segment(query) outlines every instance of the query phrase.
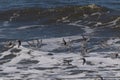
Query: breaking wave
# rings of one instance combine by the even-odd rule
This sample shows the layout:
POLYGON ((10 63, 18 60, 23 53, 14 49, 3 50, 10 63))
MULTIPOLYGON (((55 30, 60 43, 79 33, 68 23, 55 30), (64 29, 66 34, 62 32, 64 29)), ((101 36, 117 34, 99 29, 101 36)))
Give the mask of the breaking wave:
POLYGON ((120 29, 120 18, 119 11, 112 10, 110 9, 93 4, 90 5, 82 6, 67 6, 51 8, 38 8, 34 7, 30 8, 22 8, 12 9, 0 12, 0 69, 0 77, 3 79, 13 79, 17 80, 18 79, 23 80, 21 79, 32 80, 70 80, 68 79, 75 80, 88 80, 101 79, 109 80, 107 79, 116 80, 120 79, 120 61, 119 63, 120 57, 119 51, 120 43, 119 33, 120 29), (19 40, 19 45, 18 43, 19 40))

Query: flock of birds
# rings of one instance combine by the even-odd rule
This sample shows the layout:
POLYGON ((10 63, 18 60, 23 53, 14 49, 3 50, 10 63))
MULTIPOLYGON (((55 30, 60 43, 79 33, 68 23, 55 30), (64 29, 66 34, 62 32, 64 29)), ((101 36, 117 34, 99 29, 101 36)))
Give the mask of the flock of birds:
MULTIPOLYGON (((14 46, 17 46, 19 50, 20 45, 21 47, 22 45, 22 41, 20 40, 17 40, 13 41, 9 41, 5 43, 4 47, 7 51, 8 50, 12 48, 14 48, 14 46)), ((33 48, 31 47, 40 48, 42 45, 42 38, 41 40, 37 39, 36 40, 28 41, 27 40, 27 44, 29 45, 29 47, 33 48), (36 42, 35 43, 35 41, 36 41, 36 42)), ((88 38, 87 38, 83 36, 82 35, 83 39, 81 39, 83 42, 82 49, 83 49, 83 53, 82 52, 81 50, 82 55, 83 54, 86 54, 84 53, 87 52, 86 43, 87 45, 88 38), (85 50, 84 51, 84 49, 85 49, 85 50)), ((62 42, 61 44, 66 47, 68 47, 69 46, 70 48, 70 40, 68 43, 63 37, 62 42)), ((64 60, 64 63, 69 65, 71 61, 72 62, 71 60, 70 60, 64 60)), ((86 63, 86 59, 84 58, 82 58, 83 62, 82 64, 84 65, 86 63)), ((14 52, 18 51, 16 47, 14 50, 15 51, 11 51, 13 52, 16 51, 14 52)))
MULTIPOLYGON (((13 51, 11 52, 17 52, 18 51, 19 53, 19 50, 18 50, 21 45, 22 47, 22 41, 21 40, 18 40, 14 41, 9 41, 4 45, 5 49, 6 47, 8 51, 9 49, 13 48, 13 51), (16 46, 18 47, 14 49, 14 46, 16 46)), ((82 49, 81 53, 83 57, 81 58, 82 62, 82 65, 87 64, 87 62, 84 56, 86 55, 88 48, 87 50, 87 46, 86 46, 89 40, 89 39, 83 36, 82 35, 82 40, 81 38, 82 43, 81 47, 82 49)), ((30 47, 40 48, 42 46, 42 42, 43 42, 41 38, 41 40, 37 39, 35 41, 34 39, 31 43, 31 41, 27 41, 27 43, 29 46, 30 47)), ((74 60, 68 59, 64 59, 63 62, 63 64, 67 65, 71 65, 71 62, 74 60)), ((70 46, 70 41, 66 41, 63 37, 62 41, 62 45, 65 46, 70 46)), ((119 55, 120 54, 116 53, 112 55, 116 58, 120 57, 119 56, 119 55)), ((98 77, 100 80, 104 80, 103 77, 102 78, 99 74, 98 77)), ((30 54, 31 54, 31 50, 30 52, 27 53, 30 54)))
MULTIPOLYGON (((81 53, 83 57, 87 54, 85 53, 88 53, 87 44, 89 40, 89 38, 87 38, 84 36, 83 35, 81 40, 82 42, 81 49, 80 53, 81 53)), ((17 40, 15 41, 10 41, 6 42, 6 45, 5 43, 4 48, 8 49, 6 50, 13 48, 15 48, 13 47, 17 45, 18 49, 21 45, 22 47, 22 41, 21 40, 17 40)), ((36 40, 28 41, 27 40, 27 45, 28 43, 29 47, 33 48, 31 47, 40 48, 41 48, 43 40, 42 42, 42 38, 41 40, 37 39, 36 40), (36 41, 36 42, 35 43, 35 41, 36 41)), ((62 45, 66 47, 70 47, 71 42, 69 39, 68 43, 63 37, 62 41, 62 45)), ((111 55, 114 56, 116 58, 120 57, 119 56, 119 54, 118 53, 115 53, 111 55)), ((86 61, 86 59, 85 58, 82 58, 83 62, 84 65, 86 61)), ((67 60, 64 61, 67 62, 68 64, 72 61, 67 60)), ((101 45, 105 45, 105 43, 101 43, 101 45)))

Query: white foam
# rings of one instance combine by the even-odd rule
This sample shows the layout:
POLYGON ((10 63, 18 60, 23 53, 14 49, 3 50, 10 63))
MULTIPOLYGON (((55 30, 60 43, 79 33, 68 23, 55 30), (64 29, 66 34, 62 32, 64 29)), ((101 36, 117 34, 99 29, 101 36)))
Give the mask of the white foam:
POLYGON ((94 32, 94 29, 92 29, 88 26, 83 25, 79 24, 81 21, 82 20, 79 20, 72 23, 67 24, 70 25, 81 27, 85 32, 85 34, 90 34, 94 32), (84 26, 84 27, 83 28, 83 26, 84 26))
MULTIPOLYGON (((82 61, 83 56, 80 55, 80 52, 63 52, 59 53, 49 52, 49 50, 51 51, 57 48, 59 49, 59 47, 64 47, 60 45, 62 40, 62 38, 53 38, 49 39, 43 39, 43 43, 47 45, 45 45, 39 50, 35 50, 30 48, 26 48, 23 46, 20 47, 21 51, 17 53, 11 53, 10 51, 11 49, 2 53, 1 54, 0 59, 4 58, 7 55, 13 54, 17 56, 8 60, 10 61, 3 63, 5 64, 0 65, 0 69, 4 70, 1 72, 11 74, 11 73, 15 75, 9 79, 23 79, 22 76, 25 75, 29 74, 28 77, 24 78, 25 79, 33 78, 34 79, 51 80, 55 78, 59 78, 67 80, 71 79, 78 80, 81 78, 79 77, 88 77, 88 75, 90 75, 96 76, 96 74, 100 74, 102 76, 106 77, 116 75, 113 77, 115 77, 119 76, 119 72, 114 69, 119 69, 120 63, 119 58, 114 58, 114 59, 108 56, 109 57, 104 57, 108 54, 115 53, 113 52, 102 52, 100 53, 105 53, 104 55, 96 52, 92 52, 88 54, 88 57, 85 57, 85 58, 87 62, 83 65, 83 59, 82 61), (32 64, 17 64, 23 60, 31 60, 31 63, 32 64), (69 66, 69 64, 63 64, 64 60, 72 60, 72 63, 71 61, 69 66), (39 62, 37 63, 32 63, 34 60, 39 62), (48 53, 52 53, 54 55, 48 55, 48 53), (72 75, 71 75, 72 73, 76 73, 72 75), (27 52, 32 51, 29 53, 27 52), (21 67, 21 69, 18 68, 21 67), (91 72, 91 73, 89 72, 90 70, 91 72), (108 71, 103 71, 106 70, 108 71), (76 72, 79 71, 81 72, 76 72), (20 73, 15 73, 18 72, 20 73), (107 74, 108 73, 110 74, 107 74)), ((83 38, 80 36, 70 36, 68 37, 64 37, 66 41, 69 41, 69 37, 71 40, 75 40, 83 38)), ((114 42, 120 41, 120 40, 116 38, 117 39, 111 39, 106 42, 109 44, 118 44, 114 42)), ((79 42, 72 44, 73 47, 77 46, 75 45, 81 42, 79 42)), ((94 80, 94 78, 85 78, 88 80, 94 80)), ((3 78, 4 78, 8 79, 9 77, 3 76, 3 78)), ((23 45, 27 44, 24 41, 23 45)), ((18 48, 17 45, 13 48, 18 48)), ((80 46, 79 44, 78 46, 80 46)), ((91 77, 93 76, 89 76, 91 77)))
POLYGON ((21 26, 16 29, 21 30, 32 28, 39 27, 44 27, 44 25, 28 25, 26 26, 21 26))

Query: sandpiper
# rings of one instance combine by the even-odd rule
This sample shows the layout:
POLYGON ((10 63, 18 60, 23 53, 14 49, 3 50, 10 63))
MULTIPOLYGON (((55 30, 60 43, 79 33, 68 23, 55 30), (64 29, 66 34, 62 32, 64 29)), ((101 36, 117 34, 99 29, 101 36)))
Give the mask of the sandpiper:
POLYGON ((18 44, 18 49, 21 45, 21 41, 19 40, 17 40, 18 44))
POLYGON ((66 47, 67 43, 63 37, 63 43, 66 47))
POLYGON ((86 62, 86 59, 85 58, 81 58, 83 61, 82 65, 83 63, 83 66, 86 62))

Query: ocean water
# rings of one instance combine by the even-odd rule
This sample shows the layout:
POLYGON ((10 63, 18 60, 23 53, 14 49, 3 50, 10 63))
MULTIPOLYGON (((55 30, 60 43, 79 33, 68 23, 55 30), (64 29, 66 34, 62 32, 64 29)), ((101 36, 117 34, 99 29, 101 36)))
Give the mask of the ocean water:
POLYGON ((0 0, 0 80, 120 80, 120 0, 0 0), (21 45, 19 46, 20 43, 19 40, 21 41, 21 45))
MULTIPOLYGON (((59 26, 59 23, 57 24, 48 25, 48 23, 53 23, 49 21, 52 21, 51 19, 56 18, 56 16, 59 12, 56 14, 55 12, 51 13, 50 12, 48 9, 48 13, 50 14, 47 14, 47 9, 53 8, 54 10, 57 7, 61 7, 74 6, 79 5, 77 6, 82 6, 91 4, 95 4, 100 6, 104 8, 113 9, 110 14, 111 15, 112 13, 115 17, 118 16, 119 12, 120 7, 119 5, 120 1, 118 0, 51 0, 53 1, 47 0, 12 0, 0 0, 0 34, 0 38, 16 39, 20 38, 21 39, 27 38, 26 39, 33 37, 31 38, 39 37, 37 38, 52 37, 57 37, 71 35, 75 34, 79 34, 78 31, 81 32, 76 28, 71 34, 71 30, 72 32, 74 26, 70 26, 68 30, 66 29, 67 27, 68 29, 68 25, 60 24, 59 26), (16 29, 19 27, 28 26, 32 26, 37 27, 35 26, 36 24, 38 28, 39 27, 38 25, 43 26, 41 27, 43 28, 40 28, 36 30, 36 28, 28 30, 29 29, 21 30, 16 29), (27 13, 26 7, 27 8, 30 8, 28 9, 29 11, 27 13), (39 15, 38 14, 39 12, 43 13, 39 15), (61 29, 64 29, 60 27, 64 27, 65 28, 64 30, 61 29), (25 13, 22 13, 22 11, 23 9, 23 12, 26 11, 25 13), (42 10, 38 10, 41 8, 43 8, 42 10), (45 14, 44 11, 44 10, 46 10, 45 14), (61 33, 62 30, 63 32, 65 33, 61 33), (52 18, 50 19, 48 20, 48 18, 52 18), (16 11, 13 10, 17 9, 16 10, 16 11), (114 12, 117 11, 119 11, 118 12, 114 12), (43 27, 44 26, 46 26, 47 27, 43 27), (58 30, 59 30, 61 31, 57 31, 58 30), (63 26, 67 26, 65 27, 63 26), (32 35, 31 33, 32 31, 32 35)), ((65 14, 58 15, 57 17, 61 17, 67 14, 69 15, 69 11, 68 13, 67 10, 65 14)), ((64 8, 61 8, 61 10, 63 9, 64 11, 64 8)), ((56 22, 53 21, 55 24, 56 22)), ((108 15, 107 19, 109 17, 108 15)), ((106 20, 105 18, 104 20, 106 20)))
MULTIPOLYGON (((52 23, 51 20, 47 20, 51 18, 56 18, 56 15, 60 13, 59 12, 57 13, 52 12, 54 13, 46 14, 50 12, 48 11, 47 13, 47 9, 52 8, 60 7, 75 6, 82 6, 86 5, 93 4, 99 5, 104 8, 113 9, 112 11, 111 11, 114 16, 115 14, 115 16, 119 14, 119 2, 118 0, 106 0, 108 1, 102 0, 51 0, 53 1, 47 0, 13 0, 8 0, 10 1, 5 0, 1 0, 0 3, 0 30, 0 38, 17 39, 25 39, 39 37, 37 38, 52 37, 57 37, 70 35, 79 34, 78 31, 80 31, 76 28, 72 33, 71 30, 73 27, 74 26, 70 26, 68 30, 68 28, 66 25, 67 24, 56 24, 48 25, 48 23, 52 23), (37 29, 26 30, 22 30, 22 31, 17 29, 18 27, 29 26, 36 26, 40 25, 42 28, 37 29), (40 12, 39 8, 44 8, 42 9, 46 10, 45 15, 43 12, 45 11, 41 10, 42 14, 38 15, 39 14, 36 14, 40 12), (63 29, 63 28, 60 27, 60 26, 67 28, 66 31, 65 33, 63 29), (27 12, 26 8, 28 8, 29 11, 27 12), (63 33, 59 32, 63 30, 63 33), (115 10, 118 11, 118 12, 113 11, 115 10), (47 26, 45 27, 43 27, 43 26, 47 26), (21 12, 23 11, 24 13, 21 12), (27 14, 29 15, 24 15, 27 14), (50 30, 51 30, 53 31, 49 31, 50 30), (52 29, 53 27, 53 30, 52 29), (57 31, 58 30, 60 31, 57 31)), ((66 10, 66 14, 70 15, 68 14, 66 10)), ((55 23, 54 20, 53 22, 55 23)))
POLYGON ((20 1, 16 0, 8 0, 10 1, 6 0, 0 0, 0 9, 4 9, 2 10, 7 9, 13 8, 24 7, 42 7, 46 8, 53 7, 61 6, 72 5, 85 5, 94 3, 95 4, 107 7, 113 9, 120 10, 120 6, 118 5, 120 5, 120 1, 118 0, 51 0, 53 1, 49 0, 18 0, 20 1))

